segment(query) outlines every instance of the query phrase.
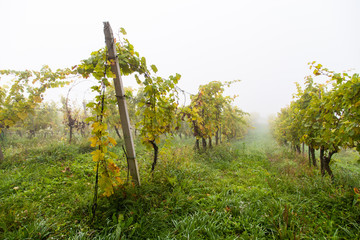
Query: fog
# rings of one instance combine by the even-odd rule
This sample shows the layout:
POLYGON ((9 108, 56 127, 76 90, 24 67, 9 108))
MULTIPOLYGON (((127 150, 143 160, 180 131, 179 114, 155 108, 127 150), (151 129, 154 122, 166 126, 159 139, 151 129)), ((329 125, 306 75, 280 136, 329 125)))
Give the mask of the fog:
MULTIPOLYGON (((88 57, 91 52, 105 46, 102 21, 109 21, 115 34, 120 27, 124 27, 128 33, 127 37, 141 55, 146 57, 148 63, 156 65, 159 70, 158 75, 163 76, 178 73, 183 75, 178 87, 190 93, 196 93, 198 86, 214 80, 221 81, 241 80, 225 92, 230 95, 239 95, 235 102, 243 111, 259 113, 263 117, 276 113, 290 102, 295 89, 295 82, 302 82, 305 76, 310 74, 307 63, 314 60, 333 70, 342 71, 352 68, 359 73, 360 65, 360 23, 358 16, 360 1, 294 1, 290 0, 216 1, 189 0, 173 1, 158 0, 152 1, 67 1, 8 1, 0 0, 0 24, 1 28, 0 49, 0 69, 40 69, 45 63, 54 69, 72 66, 78 64, 80 60, 88 57)), ((72 98, 82 99, 90 96, 88 82, 77 86, 72 93, 72 98)), ((135 82, 130 78, 125 78, 124 86, 135 86, 135 82)), ((50 94, 53 99, 59 96, 59 90, 50 94)))

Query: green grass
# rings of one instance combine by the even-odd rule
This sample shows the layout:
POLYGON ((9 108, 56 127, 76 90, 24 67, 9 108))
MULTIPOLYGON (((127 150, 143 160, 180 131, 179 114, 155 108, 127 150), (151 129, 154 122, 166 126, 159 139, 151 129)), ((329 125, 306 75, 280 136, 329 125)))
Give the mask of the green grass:
MULTIPOLYGON (((24 142, 23 146, 31 146, 27 150, 20 148, 18 143, 12 152, 6 151, 6 161, 0 165, 0 239, 254 239, 358 239, 360 235, 360 208, 358 198, 353 189, 356 185, 356 162, 350 155, 346 161, 339 158, 334 166, 336 182, 332 183, 330 179, 319 176, 319 170, 309 168, 306 160, 276 145, 264 129, 257 128, 243 141, 223 144, 205 152, 194 152, 192 142, 179 139, 166 141, 160 149, 160 158, 154 174, 150 174, 151 153, 138 143, 137 156, 141 172, 142 187, 137 188, 127 184, 108 199, 100 196, 95 221, 91 223, 91 206, 93 194, 94 168, 87 142, 71 146, 61 142, 50 144, 29 144, 24 142), (348 168, 342 168, 340 163, 348 164, 348 168)), ((119 147, 115 150, 121 156, 123 151, 119 147)))

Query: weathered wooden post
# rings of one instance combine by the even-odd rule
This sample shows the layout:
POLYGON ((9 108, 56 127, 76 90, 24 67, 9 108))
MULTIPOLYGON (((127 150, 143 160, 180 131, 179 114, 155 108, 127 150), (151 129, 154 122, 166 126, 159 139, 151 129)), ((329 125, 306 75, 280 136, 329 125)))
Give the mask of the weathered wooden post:
POLYGON ((0 163, 4 160, 4 156, 1 148, 1 144, 0 146, 0 163))
POLYGON ((129 170, 132 178, 133 182, 140 185, 140 178, 136 158, 134 144, 133 139, 130 128, 130 122, 126 104, 125 93, 122 82, 120 70, 113 33, 109 22, 104 22, 104 28, 105 40, 108 52, 108 59, 111 60, 111 71, 117 76, 113 79, 114 83, 115 92, 118 104, 119 113, 123 131, 126 152, 129 170))

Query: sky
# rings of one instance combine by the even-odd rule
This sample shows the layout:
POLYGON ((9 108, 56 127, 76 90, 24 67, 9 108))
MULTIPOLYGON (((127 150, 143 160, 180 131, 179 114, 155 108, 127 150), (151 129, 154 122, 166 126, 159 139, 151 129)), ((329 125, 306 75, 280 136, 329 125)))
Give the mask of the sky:
MULTIPOLYGON (((238 95, 235 104, 245 111, 252 113, 257 112, 264 117, 274 114, 289 103, 296 88, 294 82, 303 82, 305 76, 310 74, 307 62, 316 61, 330 69, 337 71, 352 69, 356 72, 360 72, 360 22, 359 17, 360 1, 356 0, 296 0, 224 0, 220 1, 206 0, 151 0, 113 1, 71 0, 54 1, 44 0, 0 0, 0 69, 24 70, 28 69, 39 70, 44 65, 48 65, 53 69, 70 67, 89 57, 90 53, 105 46, 103 22, 109 21, 115 34, 121 26, 125 28, 128 33, 127 37, 141 55, 146 57, 148 64, 155 64, 159 70, 158 75, 164 77, 178 73, 182 75, 178 86, 189 93, 196 93, 199 86, 215 80, 224 82, 237 79, 242 80, 225 91, 229 95, 238 95)), ((89 83, 84 82, 71 89, 71 98, 81 100, 90 96, 89 83)), ((66 90, 50 91, 50 97, 55 98, 61 94, 66 95, 66 90)), ((126 78, 123 85, 136 87, 134 79, 126 78)))

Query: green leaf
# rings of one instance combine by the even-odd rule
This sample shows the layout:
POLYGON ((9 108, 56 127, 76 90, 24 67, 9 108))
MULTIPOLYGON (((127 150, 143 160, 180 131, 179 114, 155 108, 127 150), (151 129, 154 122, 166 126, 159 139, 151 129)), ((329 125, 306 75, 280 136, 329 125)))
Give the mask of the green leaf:
POLYGON ((123 35, 127 35, 127 33, 123 27, 122 28, 121 26, 120 31, 123 35))
POLYGON ((158 71, 157 67, 154 65, 152 65, 150 66, 154 73, 157 73, 158 71))
POLYGON ((315 67, 318 69, 319 69, 323 66, 320 64, 319 64, 315 67))
POLYGON ((86 120, 84 121, 90 123, 88 122, 93 122, 97 119, 94 117, 89 117, 85 119, 86 120))
POLYGON ((139 83, 139 85, 142 84, 142 83, 137 74, 135 74, 135 78, 138 85, 139 83))
POLYGON ((142 65, 145 66, 146 66, 146 61, 145 57, 142 57, 141 60, 140 60, 142 65))

